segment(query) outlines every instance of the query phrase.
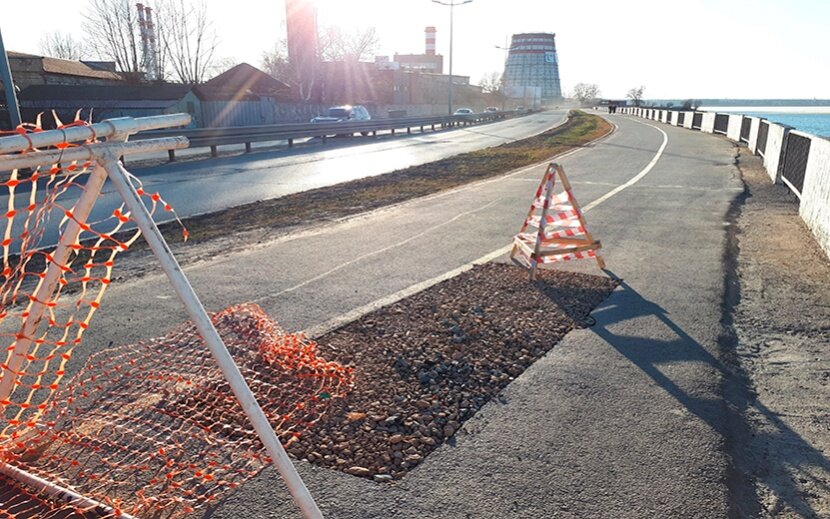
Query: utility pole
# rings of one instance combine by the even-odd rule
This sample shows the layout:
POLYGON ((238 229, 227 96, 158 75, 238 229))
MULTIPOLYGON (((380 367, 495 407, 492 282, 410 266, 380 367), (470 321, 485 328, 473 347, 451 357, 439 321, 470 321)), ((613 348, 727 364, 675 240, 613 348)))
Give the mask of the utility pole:
POLYGON ((450 38, 449 61, 448 101, 448 114, 453 115, 453 12, 455 6, 470 3, 474 0, 465 0, 458 2, 451 0, 447 2, 439 0, 432 0, 432 2, 450 7, 450 38))
POLYGON ((7 108, 11 125, 11 129, 14 129, 21 124, 21 119, 9 63, 3 42, 2 33, 0 30, 0 79, 3 85, 5 94, 7 108))

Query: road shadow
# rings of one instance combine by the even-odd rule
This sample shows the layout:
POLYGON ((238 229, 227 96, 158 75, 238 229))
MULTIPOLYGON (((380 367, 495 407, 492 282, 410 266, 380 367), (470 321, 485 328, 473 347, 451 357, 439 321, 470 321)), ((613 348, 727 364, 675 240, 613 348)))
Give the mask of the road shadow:
POLYGON ((725 447, 732 460, 726 483, 730 491, 730 517, 758 517, 762 509, 754 481, 741 472, 740 454, 762 457, 763 453, 748 453, 749 443, 756 435, 762 440, 768 436, 798 453, 777 466, 766 465, 770 473, 786 474, 787 477, 764 480, 776 497, 776 509, 767 511, 774 515, 788 507, 800 517, 816 517, 820 515, 803 496, 803 486, 795 479, 809 477, 821 492, 828 493, 830 489, 826 483, 811 474, 830 473, 830 463, 823 453, 814 447, 762 403, 756 400, 742 369, 729 353, 724 351, 721 344, 713 346, 721 351, 713 354, 676 324, 665 309, 644 297, 622 280, 617 291, 595 309, 591 316, 597 321, 591 330, 632 363, 640 369, 691 413, 705 423, 723 438, 725 447), (668 363, 702 363, 716 370, 722 379, 722 397, 713 399, 697 397, 659 368, 668 363), (672 333, 671 339, 663 340, 645 336, 625 335, 615 332, 616 324, 629 320, 654 317, 672 333), (749 414, 764 421, 761 427, 755 427, 746 420, 749 414))

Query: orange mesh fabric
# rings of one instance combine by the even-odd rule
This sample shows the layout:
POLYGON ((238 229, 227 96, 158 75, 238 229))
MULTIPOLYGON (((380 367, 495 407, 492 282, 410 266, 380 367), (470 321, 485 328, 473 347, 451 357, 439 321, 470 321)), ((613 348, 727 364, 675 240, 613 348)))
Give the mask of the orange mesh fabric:
MULTIPOLYGON (((111 280, 116 256, 139 238, 139 231, 126 231, 131 216, 120 206, 104 221, 79 222, 77 203, 93 163, 61 163, 28 171, 0 173, 0 202, 7 208, 0 218, 2 269, 0 280, 0 339, 5 350, 0 381, 10 384, 10 394, 1 398, 0 453, 4 462, 112 507, 116 513, 174 518, 211 502, 258 472, 268 461, 255 434, 193 326, 184 325, 164 338, 95 354, 77 376, 65 386, 66 365, 81 342, 111 280), (54 245, 73 220, 80 226, 80 236, 69 244, 68 260, 61 260, 54 245), (49 270, 59 274, 53 287, 42 291, 49 270), (42 319, 31 319, 38 309, 43 309, 42 319), (20 354, 13 353, 20 344, 27 345, 20 354)), ((288 444, 309 428, 352 386, 351 369, 317 358, 315 343, 283 331, 255 306, 242 306, 215 315, 216 324, 283 442, 288 444)), ((0 477, 0 517, 98 517, 101 513, 81 510, 36 493, 22 484, 0 477)), ((131 179, 150 210, 175 213, 158 193, 145 192, 136 178, 131 179)), ((36 125, 18 129, 22 135, 41 130, 36 125)), ((54 148, 65 149, 77 144, 61 143, 54 148)))
MULTIPOLYGON (((139 231, 121 232, 129 221, 129 214, 118 207, 106 221, 81 222, 76 219, 76 204, 93 164, 72 162, 38 168, 31 171, 0 172, 0 203, 7 207, 0 219, 2 266, 0 274, 0 343, 5 350, 0 356, 0 384, 13 381, 11 394, 0 394, 0 404, 4 421, 0 428, 0 447, 7 447, 39 422, 51 395, 58 387, 65 373, 65 366, 80 343, 111 279, 115 257, 139 237, 139 231), (70 252, 65 262, 56 257, 54 245, 71 221, 78 222, 81 233, 69 246, 70 252), (60 270, 58 278, 53 287, 43 285, 49 268, 60 270), (29 317, 38 306, 45 309, 40 321, 29 317), (15 354, 15 349, 21 341, 27 347, 15 354)), ((153 212, 159 204, 172 211, 157 193, 150 194, 141 192, 153 212)), ((38 124, 18 128, 20 135, 40 131, 38 124)), ((77 120, 70 125, 59 124, 59 128, 87 124, 77 120)), ((65 149, 76 144, 61 143, 55 149, 65 149)), ((28 150, 32 155, 40 150, 28 150)))
MULTIPOLYGON (((260 471, 269 462, 256 435, 194 326, 187 322, 163 338, 106 350, 92 356, 83 370, 56 395, 35 435, 27 438, 25 448, 14 453, 10 461, 24 470, 71 486, 80 493, 123 512, 143 517, 163 512, 163 517, 177 517, 214 501, 260 471)), ((352 370, 317 357, 315 343, 297 335, 287 334, 254 304, 232 307, 213 316, 214 323, 284 445, 289 444, 315 424, 337 399, 342 398, 352 386, 352 370)))

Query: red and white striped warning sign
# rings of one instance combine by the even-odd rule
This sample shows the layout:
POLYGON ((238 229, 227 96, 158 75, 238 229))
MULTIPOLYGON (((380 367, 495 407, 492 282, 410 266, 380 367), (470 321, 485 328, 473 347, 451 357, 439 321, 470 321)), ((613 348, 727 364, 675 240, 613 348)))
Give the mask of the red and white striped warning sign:
POLYGON ((595 258, 601 269, 605 267, 604 261, 597 253, 597 249, 601 248, 601 243, 593 238, 587 230, 583 215, 572 192, 570 184, 561 165, 553 163, 548 166, 536 193, 527 216, 518 234, 514 237, 511 258, 516 262, 530 269, 531 279, 535 278, 536 269, 541 265, 577 259, 595 258), (561 191, 556 192, 558 176, 561 191))

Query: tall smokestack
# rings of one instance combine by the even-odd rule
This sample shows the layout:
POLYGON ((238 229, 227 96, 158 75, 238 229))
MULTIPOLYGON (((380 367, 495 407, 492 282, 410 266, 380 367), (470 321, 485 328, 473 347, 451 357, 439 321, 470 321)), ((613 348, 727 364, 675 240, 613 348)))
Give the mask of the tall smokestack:
POLYGON ((138 18, 141 42, 141 58, 142 70, 147 74, 149 74, 150 63, 149 56, 149 41, 146 21, 145 20, 145 9, 143 3, 135 3, 138 13, 138 18))
POLYGON ((299 94, 303 100, 311 99, 317 74, 319 58, 318 49, 317 13, 314 0, 285 0, 286 14, 286 24, 288 55, 289 61, 294 69, 299 73, 299 94))
POLYGON ((436 49, 435 45, 436 39, 436 28, 431 26, 425 28, 425 55, 436 55, 436 49))
POLYGON ((161 78, 161 72, 159 69, 156 41, 156 33, 154 24, 152 18, 152 8, 148 6, 145 8, 148 45, 149 58, 148 75, 148 79, 154 81, 161 78))

